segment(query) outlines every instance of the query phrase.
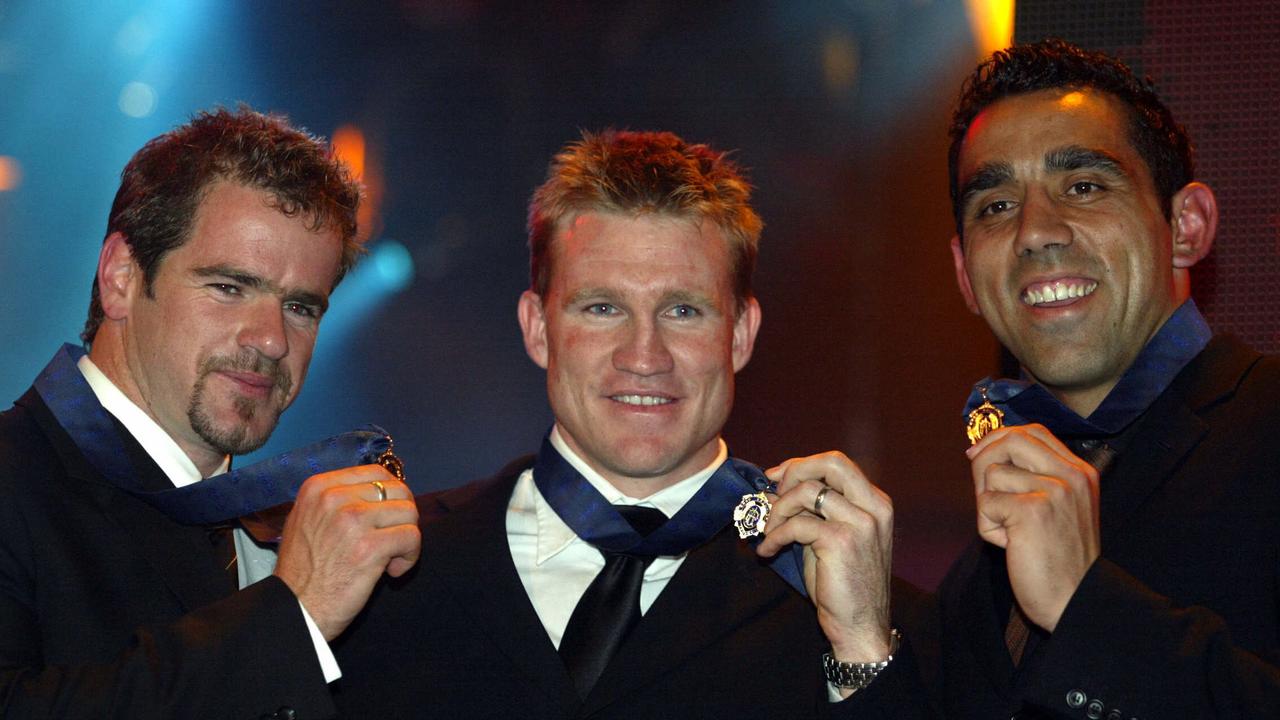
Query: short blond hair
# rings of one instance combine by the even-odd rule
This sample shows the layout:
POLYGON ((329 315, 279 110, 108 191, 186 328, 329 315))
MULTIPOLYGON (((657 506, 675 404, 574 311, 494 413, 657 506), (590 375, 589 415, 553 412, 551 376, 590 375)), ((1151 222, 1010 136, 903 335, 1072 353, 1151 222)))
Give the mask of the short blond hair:
POLYGON ((733 266, 733 286, 739 309, 751 295, 751 284, 763 222, 749 204, 752 188, 741 169, 722 153, 702 144, 689 144, 671 132, 641 132, 608 130, 598 133, 583 132, 582 140, 568 144, 551 162, 546 181, 533 193, 528 214, 531 289, 540 295, 546 295, 551 271, 551 241, 564 220, 578 214, 595 211, 629 214, 654 213, 714 222, 728 238, 733 266))

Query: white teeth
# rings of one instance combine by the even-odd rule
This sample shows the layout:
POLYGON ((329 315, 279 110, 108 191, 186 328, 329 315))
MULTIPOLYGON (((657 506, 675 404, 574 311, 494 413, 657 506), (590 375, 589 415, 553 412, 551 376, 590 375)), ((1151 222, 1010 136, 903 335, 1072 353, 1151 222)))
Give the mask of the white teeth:
POLYGON ((662 397, 645 395, 617 395, 610 398, 625 404, 643 406, 663 405, 672 402, 671 399, 662 397))
POLYGON ((1087 296, 1096 290, 1098 284, 1094 282, 1084 283, 1072 283, 1056 282, 1037 289, 1028 289, 1021 298, 1025 304, 1033 305, 1087 296))

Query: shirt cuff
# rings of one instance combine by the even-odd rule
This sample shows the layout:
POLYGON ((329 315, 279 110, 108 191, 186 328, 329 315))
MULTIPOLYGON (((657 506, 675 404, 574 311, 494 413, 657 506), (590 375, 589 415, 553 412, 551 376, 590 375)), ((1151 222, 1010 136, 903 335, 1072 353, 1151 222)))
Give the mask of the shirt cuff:
POLYGON ((331 683, 342 677, 342 672, 332 651, 316 623, 300 600, 299 605, 316 651, 317 658, 320 664, 326 683, 331 683))

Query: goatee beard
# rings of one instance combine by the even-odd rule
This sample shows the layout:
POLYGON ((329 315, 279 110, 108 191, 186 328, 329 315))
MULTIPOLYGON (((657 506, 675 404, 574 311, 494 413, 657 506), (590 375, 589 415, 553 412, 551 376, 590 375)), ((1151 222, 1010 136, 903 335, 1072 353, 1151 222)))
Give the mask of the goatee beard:
POLYGON ((188 407, 188 419, 192 428, 202 440, 219 453, 230 455, 239 455, 254 451, 265 443, 274 429, 292 388, 292 379, 289 370, 278 362, 246 348, 237 356, 209 356, 201 362, 188 407), (206 381, 211 374, 222 371, 249 372, 271 378, 274 383, 263 408, 256 399, 242 396, 234 397, 234 408, 239 421, 230 427, 219 427, 207 408, 209 401, 206 395, 206 381), (272 413, 269 422, 261 433, 250 434, 250 424, 260 413, 272 413))

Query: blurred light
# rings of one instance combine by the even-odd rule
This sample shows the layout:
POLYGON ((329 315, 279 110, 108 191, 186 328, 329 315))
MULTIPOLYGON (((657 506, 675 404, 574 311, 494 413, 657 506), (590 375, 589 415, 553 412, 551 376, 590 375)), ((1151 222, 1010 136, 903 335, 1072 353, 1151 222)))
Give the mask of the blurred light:
POLYGON ((365 172, 365 140, 362 132, 356 125, 343 125, 333 133, 332 144, 335 155, 348 165, 357 180, 363 180, 365 172))
POLYGON ((154 36, 154 32, 148 22, 142 16, 135 16, 125 23, 117 33, 114 40, 116 48, 123 54, 135 56, 143 54, 150 45, 154 36))
POLYGON ((1012 44, 1015 10, 1015 0, 965 0, 965 7, 976 47, 983 58, 994 52, 1008 47, 1012 44))
POLYGON ((21 184, 22 178, 22 172, 21 167, 17 159, 9 156, 0 156, 0 192, 15 190, 21 184))
POLYGON ((157 94, 151 86, 145 83, 134 81, 125 85, 118 98, 118 106, 123 114, 136 118, 143 118, 148 116, 155 110, 157 103, 157 94))
POLYGON ((414 264, 412 256, 406 246, 396 240, 384 239, 377 244, 370 252, 371 256, 370 260, 384 288, 391 292, 398 292, 408 287, 414 275, 414 264))
POLYGON ((822 48, 822 60, 824 76, 828 92, 833 95, 845 94, 852 90, 856 82, 859 69, 859 53, 855 39, 846 34, 838 33, 827 37, 822 48))
POLYGON ((357 213, 357 241, 362 243, 377 235, 381 229, 381 218, 379 212, 384 189, 384 183, 375 148, 370 148, 361 129, 353 123, 341 126, 334 131, 331 143, 335 155, 349 167, 355 178, 363 187, 363 197, 357 213))

